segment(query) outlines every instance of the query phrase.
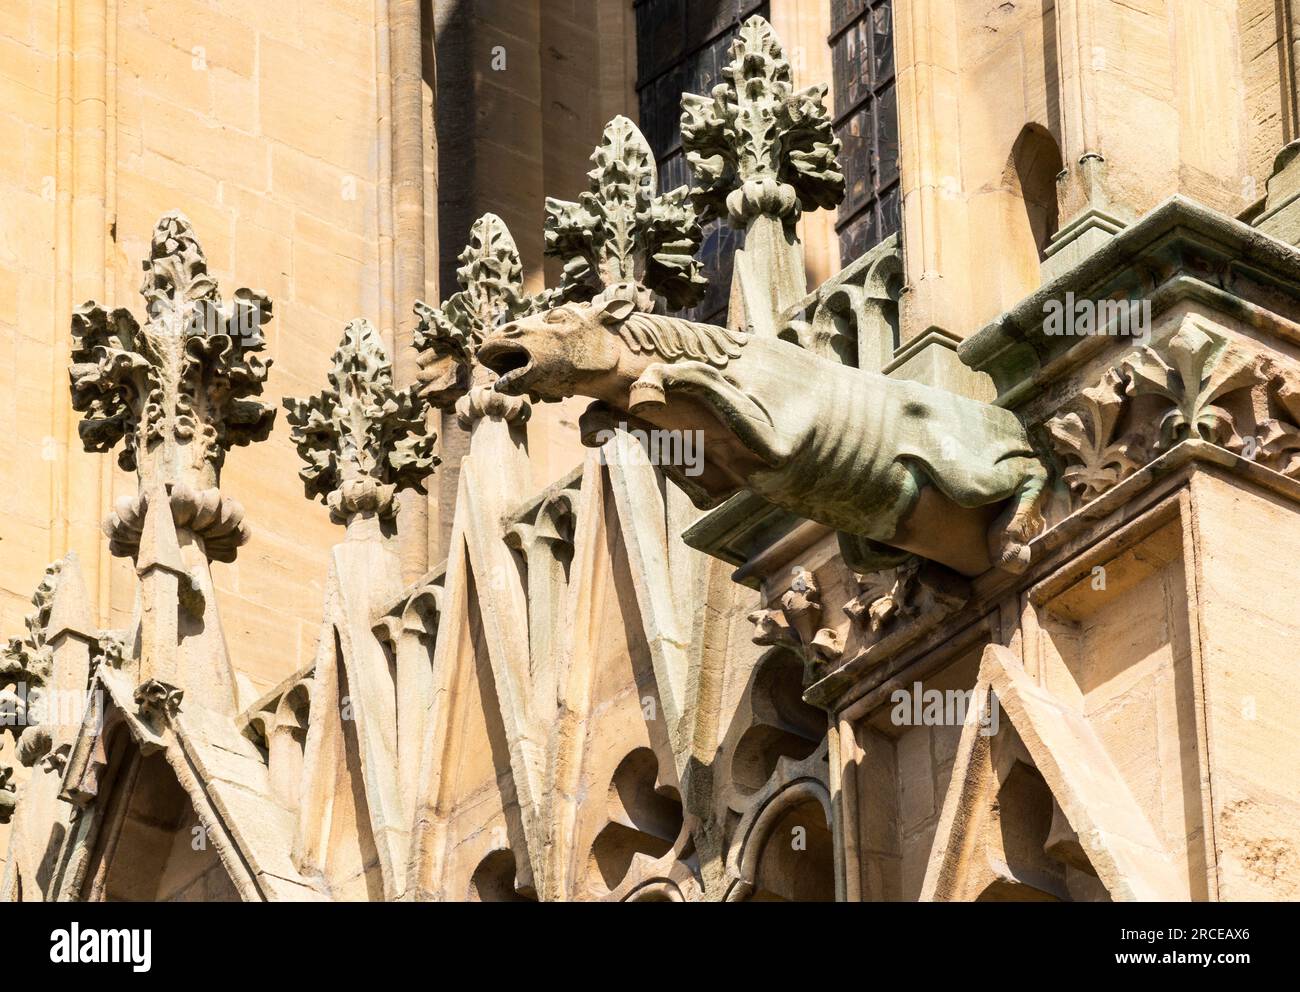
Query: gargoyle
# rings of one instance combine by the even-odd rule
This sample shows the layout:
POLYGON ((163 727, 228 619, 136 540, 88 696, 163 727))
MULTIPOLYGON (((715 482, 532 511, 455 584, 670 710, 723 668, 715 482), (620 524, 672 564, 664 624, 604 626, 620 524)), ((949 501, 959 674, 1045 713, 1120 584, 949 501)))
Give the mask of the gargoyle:
POLYGON ((702 431, 703 467, 690 477, 678 466, 660 465, 700 508, 710 508, 745 488, 779 506, 838 530, 846 556, 859 571, 888 566, 915 554, 973 576, 994 565, 1016 570, 1028 564, 1028 542, 1042 529, 1041 503, 1048 475, 1016 417, 1009 411, 928 386, 843 366, 780 339, 638 311, 628 287, 614 286, 589 303, 570 303, 507 324, 484 340, 478 359, 499 376, 495 389, 554 401, 580 394, 597 400, 581 421, 584 443, 597 443, 617 424, 667 431, 702 431))

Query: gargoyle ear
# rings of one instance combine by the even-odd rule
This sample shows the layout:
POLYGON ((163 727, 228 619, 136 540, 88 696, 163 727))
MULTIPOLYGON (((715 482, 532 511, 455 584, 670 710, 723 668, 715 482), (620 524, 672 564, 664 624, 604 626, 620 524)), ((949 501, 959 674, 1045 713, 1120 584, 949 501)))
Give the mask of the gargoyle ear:
POLYGON ((605 324, 610 325, 623 322, 635 309, 635 303, 625 299, 616 297, 606 301, 598 315, 599 319, 605 324))

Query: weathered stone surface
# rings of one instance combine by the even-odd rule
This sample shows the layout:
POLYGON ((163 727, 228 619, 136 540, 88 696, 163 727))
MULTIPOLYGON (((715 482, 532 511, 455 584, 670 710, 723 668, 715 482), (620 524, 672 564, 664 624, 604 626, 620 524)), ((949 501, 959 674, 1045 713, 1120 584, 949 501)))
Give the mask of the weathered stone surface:
POLYGON ((521 261, 510 230, 499 217, 488 213, 477 220, 471 229, 469 242, 458 258, 457 280, 461 288, 437 309, 417 300, 413 308, 418 319, 414 345, 421 354, 421 395, 437 408, 455 408, 461 419, 473 423, 486 414, 519 423, 526 422, 531 411, 525 399, 507 400, 486 395, 495 376, 477 362, 477 351, 484 337, 501 323, 538 310, 552 296, 531 297, 524 294, 521 261))
POLYGON ((592 157, 589 187, 575 203, 549 198, 546 203, 546 253, 564 260, 561 299, 586 299, 618 287, 648 309, 654 292, 662 296, 672 308, 688 307, 699 301, 706 286, 695 257, 702 238, 696 212, 685 187, 659 193, 656 163, 644 137, 632 121, 620 115, 609 122, 592 157))
POLYGON ((694 478, 670 465, 665 470, 701 507, 715 506, 746 487, 785 508, 859 538, 920 554, 972 575, 996 564, 1022 564, 1027 544, 1040 529, 1039 503, 1047 477, 1017 419, 1010 413, 925 386, 852 369, 817 357, 787 342, 635 311, 632 302, 616 298, 602 302, 571 304, 507 325, 485 342, 479 358, 500 374, 496 390, 508 393, 534 392, 553 400, 579 393, 597 400, 583 432, 596 439, 612 423, 631 416, 663 431, 701 430, 706 467, 694 478), (989 533, 985 507, 1011 502, 1005 519, 989 533), (948 522, 941 541, 933 523, 940 515, 948 522), (815 395, 801 387, 818 382, 815 395))
POLYGON ((271 303, 262 293, 237 289, 232 306, 225 308, 189 220, 175 212, 163 217, 155 227, 141 291, 149 315, 143 326, 124 308, 108 312, 92 302, 79 307, 73 318, 72 407, 85 415, 79 430, 87 451, 103 451, 125 441, 118 463, 125 469, 139 471, 142 489, 170 483, 182 483, 201 488, 215 487, 227 449, 266 438, 271 428, 275 412, 254 398, 261 393, 270 366, 256 354, 266 346, 261 327, 271 318, 271 303))
POLYGON ((830 116, 824 104, 828 86, 821 84, 797 91, 793 88, 791 67, 769 22, 757 15, 746 21, 731 49, 731 63, 721 69, 722 82, 707 96, 688 94, 683 95, 682 142, 699 188, 692 192, 697 201, 742 227, 759 214, 770 214, 791 224, 802 210, 835 207, 844 197, 844 178, 836 159, 842 146, 832 131, 830 116))
POLYGON ((1261 0, 1238 4, 874 4, 850 83, 823 100, 833 19, 856 5, 772 2, 771 20, 746 23, 714 93, 687 98, 681 139, 696 190, 658 191, 655 155, 674 171, 671 79, 637 93, 636 10, 627 2, 455 4, 431 34, 369 3, 257 4, 247 0, 139 0, 86 18, 22 0, 0 31, 0 458, 18 481, 1 492, 0 619, 16 633, 43 565, 72 547, 1 673, 0 710, 19 713, 19 682, 92 692, 70 720, 29 725, 0 754, 0 843, 8 842, 0 900, 391 899, 559 900, 1290 899, 1297 890, 1293 660, 1300 426, 1293 317, 1300 284, 1295 225, 1296 133, 1293 25, 1261 0), (1153 320, 1140 339, 1049 332, 1043 307, 1068 295, 1099 308, 1150 301, 1153 320), (209 336, 169 331, 178 314, 215 315, 215 281, 238 277, 276 295, 275 338, 240 343, 229 332, 261 294, 238 295, 209 336), (1009 453, 1052 472, 1022 573, 998 568, 1009 492, 1034 471, 998 458, 1009 453), (317 390, 340 327, 358 313, 339 389, 297 409, 303 421, 225 459, 270 423, 258 390, 304 397, 317 390), (699 299, 701 262, 739 237, 725 329, 672 321, 664 311, 699 299), (902 230, 834 274, 839 175, 854 180, 850 205, 902 230), (394 519, 383 511, 430 451, 421 414, 441 420, 441 492, 394 519), (480 363, 484 340, 521 321, 548 366, 531 398, 527 362, 480 363), (428 133, 407 54, 430 37, 438 67, 428 133), (158 310, 135 322, 115 309, 142 253, 158 310), (288 470, 297 443, 309 454, 308 492, 353 518, 342 544, 288 470), (140 480, 117 478, 108 458, 77 455, 79 424, 95 450, 121 443, 140 480), (391 527, 435 565, 398 571, 391 527), (152 245, 148 226, 172 206, 194 220, 206 257, 172 215, 152 245), (589 388, 608 404, 587 414, 547 398, 589 388), (391 389, 381 348, 434 411, 391 389), (734 227, 702 251, 700 222, 724 212, 734 227), (671 476, 703 499, 736 494, 703 520, 671 476), (970 572, 969 581, 907 555, 918 549, 970 572), (69 415, 63 375, 72 358, 75 401, 90 420, 69 415), (924 466, 911 495, 897 464, 924 466), (110 510, 108 556, 95 523, 110 510), (869 86, 871 114, 849 114, 869 86))

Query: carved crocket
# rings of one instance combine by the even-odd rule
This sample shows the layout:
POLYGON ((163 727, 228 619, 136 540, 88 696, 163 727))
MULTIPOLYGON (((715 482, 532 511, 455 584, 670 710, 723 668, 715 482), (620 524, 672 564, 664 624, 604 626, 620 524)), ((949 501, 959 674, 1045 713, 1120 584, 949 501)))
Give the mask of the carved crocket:
POLYGON ((703 469, 693 478, 674 466, 660 466, 703 509, 747 488, 779 506, 836 529, 855 568, 882 567, 915 553, 972 576, 995 564, 1015 569, 1028 562, 1028 542, 1042 528, 1040 505, 1048 477, 1017 418, 1009 411, 921 384, 842 366, 782 340, 640 311, 617 291, 591 303, 569 304, 507 324, 485 340, 478 359, 499 375, 495 389, 552 401, 583 394, 596 400, 581 422, 584 441, 597 444, 606 429, 621 423, 667 431, 702 431, 703 469))

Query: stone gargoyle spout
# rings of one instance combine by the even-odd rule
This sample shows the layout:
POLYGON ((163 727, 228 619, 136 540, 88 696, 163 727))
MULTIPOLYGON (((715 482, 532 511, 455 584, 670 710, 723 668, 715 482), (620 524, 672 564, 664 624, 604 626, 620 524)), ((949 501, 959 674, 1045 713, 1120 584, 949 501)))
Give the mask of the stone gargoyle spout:
POLYGON ((553 401, 580 394, 596 400, 582 420, 583 441, 595 445, 616 425, 691 433, 704 458, 693 466, 660 465, 700 508, 708 508, 747 488, 777 505, 839 531, 846 554, 859 567, 884 565, 913 553, 972 576, 996 565, 1016 570, 1028 563, 1028 543, 1042 528, 1041 504, 1048 476, 1017 418, 1009 411, 924 385, 842 366, 783 340, 639 311, 627 295, 608 291, 592 303, 570 303, 505 325, 484 340, 478 359, 499 376, 495 389, 553 401))

